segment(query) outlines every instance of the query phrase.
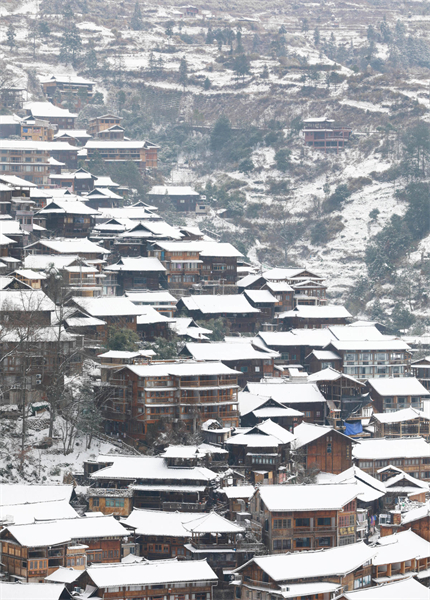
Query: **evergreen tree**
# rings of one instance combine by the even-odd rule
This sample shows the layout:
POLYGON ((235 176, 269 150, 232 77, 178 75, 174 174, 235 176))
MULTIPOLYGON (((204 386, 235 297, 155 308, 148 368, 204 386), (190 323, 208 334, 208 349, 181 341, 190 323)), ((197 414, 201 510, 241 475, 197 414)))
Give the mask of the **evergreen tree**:
POLYGON ((207 92, 210 89, 212 84, 211 83, 210 79, 207 76, 204 82, 204 88, 207 92))
POLYGON ((75 23, 73 22, 66 25, 62 38, 59 61, 66 64, 70 63, 75 64, 82 47, 82 42, 79 31, 75 23))
POLYGON ((150 55, 149 56, 148 66, 149 70, 150 73, 153 74, 155 73, 157 67, 155 57, 153 52, 151 51, 150 55))
POLYGON ((12 23, 10 23, 8 27, 6 35, 7 35, 7 44, 9 47, 11 51, 12 51, 15 46, 16 48, 16 43, 15 39, 16 37, 15 28, 14 28, 12 23))
POLYGON ((132 29, 136 31, 141 31, 143 28, 143 22, 142 15, 139 3, 137 0, 135 4, 134 10, 130 24, 132 29))
POLYGON ((243 78, 250 72, 250 61, 247 55, 241 54, 234 59, 233 64, 233 69, 237 74, 243 78))
POLYGON ((49 36, 51 32, 49 25, 47 21, 41 20, 38 25, 38 30, 40 37, 45 38, 49 36))
POLYGON ((85 67, 88 72, 92 74, 96 72, 98 68, 98 61, 94 43, 93 40, 89 40, 84 60, 85 67))
POLYGON ((188 65, 186 60, 184 56, 180 61, 179 72, 179 82, 184 88, 184 90, 188 83, 188 65))
POLYGON ((236 52, 240 54, 244 52, 242 42, 242 34, 240 30, 238 30, 236 34, 236 42, 237 40, 236 52))
POLYGON ((214 34, 211 27, 209 27, 207 33, 205 43, 208 44, 212 44, 215 38, 214 34))
POLYGON ((318 27, 316 27, 314 31, 314 41, 315 45, 319 45, 320 43, 320 32, 318 27))
POLYGON ((284 173, 290 166, 290 161, 291 151, 287 148, 282 148, 276 152, 275 157, 276 168, 284 173))
POLYGON ((260 47, 261 41, 260 37, 259 37, 258 33, 256 33, 253 38, 253 42, 252 49, 253 52, 258 52, 260 47))
POLYGON ((219 117, 215 124, 210 137, 210 146, 212 150, 216 151, 221 149, 230 139, 232 134, 231 125, 229 119, 224 115, 219 117))
POLYGON ((265 64, 262 71, 261 76, 264 79, 268 79, 269 77, 269 70, 267 64, 265 64))

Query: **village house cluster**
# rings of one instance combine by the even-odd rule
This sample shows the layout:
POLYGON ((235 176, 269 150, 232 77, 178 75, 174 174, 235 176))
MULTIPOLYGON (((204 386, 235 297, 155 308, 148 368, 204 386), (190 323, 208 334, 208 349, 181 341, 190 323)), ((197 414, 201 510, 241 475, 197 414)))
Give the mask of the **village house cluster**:
MULTIPOLYGON (((377 322, 356 321, 344 306, 330 303, 324 276, 305 267, 260 269, 252 265, 231 243, 224 243, 195 226, 175 226, 162 219, 156 204, 167 201, 178 212, 206 213, 207 207, 199 192, 184 186, 153 186, 144 200, 129 201, 130 189, 78 165, 79 160, 134 161, 141 170, 157 169, 157 145, 125 139, 120 117, 109 114, 91 120, 87 130, 75 129, 76 115, 60 106, 71 95, 79 105, 95 93, 94 83, 80 78, 51 77, 42 83, 48 102, 25 104, 26 117, 0 116, 0 374, 2 419, 32 418, 42 413, 66 416, 57 395, 60 384, 91 360, 91 390, 102 416, 104 438, 121 446, 121 452, 89 456, 63 485, 9 483, 3 471, 0 486, 0 598, 7 600, 53 599, 224 600, 346 600, 427 599, 430 579, 430 360, 421 349, 388 332, 377 322), (134 350, 115 349, 113 340, 118 333, 133 340, 134 350), (163 343, 175 345, 177 355, 165 360, 158 354, 163 343), (170 439, 177 430, 194 443, 177 445, 170 439)), ((307 144, 338 152, 348 140, 350 131, 313 119, 305 131, 307 144)), ((195 15, 195 7, 181 7, 186 14, 195 15)))

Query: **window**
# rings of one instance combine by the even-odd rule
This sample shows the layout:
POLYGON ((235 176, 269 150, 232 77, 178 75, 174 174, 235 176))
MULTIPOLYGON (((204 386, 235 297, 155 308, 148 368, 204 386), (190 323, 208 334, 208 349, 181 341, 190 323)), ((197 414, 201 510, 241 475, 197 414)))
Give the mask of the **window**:
POLYGON ((295 526, 298 527, 309 527, 310 525, 310 519, 308 518, 299 518, 295 520, 295 526))
POLYGON ((291 548, 291 540, 289 539, 275 539, 273 542, 273 550, 290 550, 291 548))
POLYGON ((322 547, 331 547, 332 545, 332 541, 330 537, 321 537, 323 538, 318 538, 318 545, 322 547))
POLYGON ((296 548, 310 548, 311 544, 311 539, 309 538, 296 538, 295 540, 295 544, 296 548))
POLYGON ((339 540, 339 546, 342 546, 351 544, 355 543, 355 536, 353 535, 349 535, 351 536, 340 537, 339 540))
POLYGON ((323 518, 318 518, 317 521, 318 526, 331 526, 331 518, 329 517, 325 517, 323 518))
POLYGON ((99 498, 93 498, 92 501, 92 506, 95 507, 99 507, 99 498))
POLYGON ((274 519, 273 524, 274 529, 282 529, 291 528, 291 519, 274 519))

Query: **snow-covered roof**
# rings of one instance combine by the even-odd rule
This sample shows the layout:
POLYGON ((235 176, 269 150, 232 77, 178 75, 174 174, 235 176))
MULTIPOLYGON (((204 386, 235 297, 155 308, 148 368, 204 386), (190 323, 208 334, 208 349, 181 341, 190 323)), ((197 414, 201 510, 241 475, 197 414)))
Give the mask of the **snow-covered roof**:
POLYGON ((77 76, 73 76, 66 74, 62 75, 53 75, 46 79, 42 79, 40 83, 48 83, 52 82, 69 84, 74 85, 95 85, 94 81, 87 80, 81 77, 77 76))
MULTIPOLYGON (((251 560, 275 581, 279 583, 283 581, 325 577, 336 575, 344 575, 350 573, 372 559, 377 553, 376 549, 368 546, 363 542, 322 550, 309 551, 256 557, 251 560)), ((239 573, 248 563, 235 570, 239 573)), ((293 486, 284 486, 288 488, 293 486)))
POLYGON ((305 268, 286 268, 276 267, 266 271, 262 273, 266 280, 281 280, 279 281, 290 279, 304 279, 302 278, 311 279, 322 280, 322 277, 316 274, 311 272, 305 268))
POLYGON ((156 354, 153 350, 147 350, 132 352, 134 351, 124 351, 110 350, 106 352, 98 355, 98 358, 128 359, 149 356, 156 354))
POLYGON ((327 306, 299 305, 292 310, 283 312, 278 315, 279 319, 289 318, 312 319, 327 319, 327 320, 352 317, 351 315, 345 307, 340 305, 327 306))
POLYGON ((370 386, 381 396, 413 396, 430 397, 430 391, 425 388, 419 380, 414 377, 401 377, 397 378, 372 378, 367 380, 370 386))
POLYGON ((147 194, 149 196, 161 196, 159 195, 168 196, 199 196, 201 195, 192 188, 193 187, 187 186, 163 186, 159 185, 151 188, 147 194))
POLYGON ((328 483, 355 483, 359 491, 357 499, 365 503, 372 502, 384 496, 386 492, 385 484, 381 482, 356 466, 353 466, 337 475, 321 474, 321 482, 328 483))
POLYGON ((333 334, 326 328, 320 329, 296 329, 286 332, 259 332, 258 336, 264 341, 267 346, 272 347, 288 347, 303 346, 318 347, 322 348, 329 344, 333 339, 333 334))
POLYGON ((97 210, 91 208, 81 201, 75 200, 60 200, 56 199, 49 203, 37 213, 37 214, 42 216, 52 214, 91 215, 95 215, 99 214, 97 210))
POLYGON ((136 534, 151 536, 165 536, 189 538, 192 533, 204 535, 206 533, 243 533, 244 529, 214 512, 202 514, 177 512, 158 511, 143 509, 134 509, 127 519, 123 521, 124 525, 136 528, 136 534))
POLYGON ((259 489, 260 497, 262 501, 269 511, 274 512, 307 511, 321 510, 322 511, 339 510, 358 496, 360 490, 355 483, 329 483, 325 484, 295 485, 277 485, 263 486, 259 489))
POLYGON ((242 257, 243 255, 232 244, 228 243, 201 241, 162 242, 156 242, 157 246, 168 252, 198 252, 201 257, 242 257))
POLYGON ((182 301, 187 309, 191 311, 199 311, 204 314, 241 314, 260 313, 260 310, 251 306, 244 295, 200 295, 196 296, 183 297, 182 301))
POLYGON ((363 589, 359 589, 352 591, 344 591, 341 597, 347 600, 403 600, 407 599, 414 600, 428 600, 429 596, 429 589, 411 577, 398 581, 393 582, 382 585, 379 585, 363 589))
POLYGON ((430 457, 430 446, 422 437, 412 438, 388 439, 383 438, 375 439, 361 439, 353 448, 352 452, 353 458, 361 460, 389 460, 393 458, 411 458, 430 457))
POLYGON ((50 299, 42 290, 34 289, 26 290, 2 290, 0 293, 0 311, 28 312, 51 311, 55 310, 55 304, 50 299))
MULTIPOLYGON (((384 482, 387 492, 394 492, 402 493, 404 492, 412 494, 422 491, 429 492, 429 483, 413 477, 409 474, 391 465, 386 468, 397 471, 397 474, 389 478, 384 482)), ((379 473, 383 472, 383 468, 377 472, 379 473)))
POLYGON ((330 332, 340 341, 376 340, 381 339, 395 339, 394 336, 385 336, 380 332, 378 328, 373 325, 370 325, 359 327, 350 324, 348 325, 343 325, 329 326, 330 332))
POLYGON ((126 529, 112 516, 105 516, 97 518, 84 518, 64 519, 46 522, 41 522, 32 524, 14 525, 6 528, 19 544, 26 547, 50 546, 69 542, 73 540, 112 537, 125 537, 129 534, 126 529))
POLYGON ((348 380, 359 385, 364 385, 356 379, 350 376, 340 372, 336 370, 331 367, 328 367, 320 371, 313 373, 308 376, 308 381, 314 382, 325 381, 336 381, 343 378, 348 380))
POLYGON ((186 458, 184 459, 203 458, 215 454, 228 454, 228 452, 222 448, 208 444, 203 443, 197 446, 195 445, 171 445, 167 447, 161 455, 164 458, 186 458))
POLYGON ((36 270, 43 270, 47 269, 50 265, 54 265, 55 268, 59 269, 63 268, 68 265, 72 264, 78 257, 77 255, 47 255, 39 254, 35 255, 29 254, 24 259, 24 267, 27 269, 36 270))
POLYGON ((270 291, 274 293, 290 292, 293 291, 293 287, 292 287, 288 284, 285 282, 276 282, 268 281, 267 284, 266 284, 270 291))
POLYGON ((7 524, 29 524, 38 521, 44 521, 62 519, 72 519, 79 516, 70 504, 68 500, 46 500, 39 502, 34 502, 23 504, 12 504, 0 506, 0 523, 7 524))
POLYGON ((377 554, 373 559, 373 565, 377 566, 395 563, 422 558, 426 558, 430 556, 430 543, 426 540, 412 531, 408 530, 406 531, 398 532, 388 536, 380 537, 376 546, 377 554))
POLYGON ((406 513, 402 514, 401 523, 403 525, 407 525, 421 519, 428 519, 430 516, 430 503, 429 501, 417 507, 410 509, 406 513))
POLYGON ((157 305, 161 303, 176 304, 177 300, 169 291, 165 290, 149 290, 145 291, 138 291, 140 292, 126 291, 125 296, 135 304, 140 304, 157 305))
POLYGON ((69 118, 73 118, 79 116, 76 114, 71 112, 67 109, 62 108, 54 105, 49 102, 26 102, 23 106, 25 110, 29 110, 34 117, 69 118))
POLYGON ((138 272, 142 271, 149 272, 163 272, 167 270, 165 268, 157 258, 153 257, 122 257, 116 264, 110 265, 105 269, 109 271, 134 271, 138 272))
POLYGON ((181 377, 208 375, 234 375, 240 373, 234 370, 220 362, 196 362, 188 360, 184 362, 153 363, 150 365, 129 365, 125 367, 133 372, 139 377, 154 377, 170 375, 181 377))
POLYGON ((303 416, 303 413, 290 407, 285 407, 284 405, 272 398, 253 394, 251 393, 241 391, 238 395, 238 400, 239 410, 241 417, 253 412, 256 417, 263 418, 268 418, 280 416, 303 416), (275 406, 264 407, 271 399, 275 405, 275 406))
POLYGON ((29 583, 15 582, 11 583, 7 582, 0 582, 0 596, 1 600, 59 600, 64 591, 65 587, 63 583, 52 583, 48 585, 44 585, 39 583, 29 583))
POLYGON ((248 382, 246 388, 251 394, 267 398, 271 397, 281 403, 286 405, 301 403, 326 403, 326 400, 319 389, 316 384, 311 382, 295 383, 283 380, 274 382, 260 382, 256 383, 252 382, 248 382))
POLYGON ((251 343, 213 342, 204 344, 191 342, 186 344, 186 348, 193 358, 197 360, 215 360, 224 361, 257 360, 265 360, 279 356, 279 353, 273 351, 265 352, 254 348, 251 343))
POLYGON ((295 439, 295 435, 269 419, 254 426, 244 433, 239 433, 231 437, 225 441, 225 444, 229 446, 243 446, 251 448, 267 447, 269 448, 291 443, 295 439))
POLYGON ((12 186, 20 188, 37 188, 37 184, 28 181, 24 179, 14 175, 5 175, 1 174, 0 176, 0 180, 1 182, 5 182, 12 185, 12 186))
POLYGON ((123 316, 139 316, 142 312, 142 308, 135 305, 125 297, 95 297, 91 298, 85 297, 73 297, 73 302, 83 310, 94 317, 123 316))
POLYGON ((420 418, 426 420, 430 420, 430 416, 423 412, 411 407, 408 408, 388 413, 373 413, 372 418, 381 423, 387 424, 390 423, 397 423, 404 422, 420 418))
POLYGON ((77 578, 81 576, 83 571, 75 569, 71 567, 59 567, 58 569, 46 577, 45 576, 45 581, 52 583, 57 583, 70 584, 74 582, 77 578))
POLYGON ((252 302, 257 303, 262 303, 275 304, 279 301, 267 290, 245 290, 245 294, 252 302))
POLYGON ((204 467, 193 467, 169 468, 164 459, 160 457, 153 457, 131 456, 108 455, 99 457, 98 462, 112 463, 113 464, 93 473, 90 478, 97 480, 108 479, 141 480, 169 480, 173 482, 179 482, 183 481, 192 482, 206 483, 216 478, 216 473, 204 467))
POLYGON ((33 280, 41 280, 46 279, 46 275, 42 273, 37 272, 30 269, 19 269, 21 270, 17 270, 12 274, 16 274, 26 279, 33 280))
POLYGON ((208 564, 206 560, 196 561, 178 561, 175 559, 150 561, 129 564, 123 563, 114 563, 102 565, 93 565, 87 568, 87 573, 98 588, 106 588, 131 585, 159 585, 169 583, 203 581, 217 581, 217 577, 214 572, 208 564))
POLYGON ((92 242, 86 238, 71 238, 69 239, 54 239, 50 240, 46 239, 41 239, 34 243, 26 247, 26 249, 30 249, 39 244, 53 250, 59 254, 73 254, 77 255, 82 254, 110 254, 110 251, 92 242))
MULTIPOLYGON (((298 449, 329 433, 331 433, 334 431, 333 427, 304 422, 303 422, 294 428, 294 433, 296 437, 294 444, 294 448, 298 449)), ((337 432, 342 435, 341 432, 337 432)))
POLYGON ((102 149, 142 149, 150 147, 157 147, 156 145, 146 141, 131 141, 121 140, 113 141, 93 140, 89 140, 85 146, 85 149, 102 149))
POLYGON ((340 341, 332 339, 331 344, 337 351, 403 351, 410 350, 410 346, 405 342, 401 340, 393 339, 388 336, 388 339, 386 338, 375 340, 340 341))
POLYGON ((342 360, 340 356, 334 352, 333 351, 325 350, 314 350, 307 356, 313 355, 317 360, 324 361, 342 360))
POLYGON ((254 486, 250 485, 245 485, 241 486, 233 486, 221 488, 218 491, 223 494, 225 494, 228 499, 250 499, 254 495, 255 491, 254 486))
POLYGON ((237 281, 237 287, 240 288, 246 288, 251 285, 258 281, 258 280, 262 278, 262 274, 253 274, 253 273, 247 275, 241 279, 237 281))
POLYGON ((137 317, 137 325, 148 325, 158 323, 170 323, 174 320, 167 317, 159 312, 151 306, 145 305, 137 305, 133 304, 139 312, 139 314, 137 317))

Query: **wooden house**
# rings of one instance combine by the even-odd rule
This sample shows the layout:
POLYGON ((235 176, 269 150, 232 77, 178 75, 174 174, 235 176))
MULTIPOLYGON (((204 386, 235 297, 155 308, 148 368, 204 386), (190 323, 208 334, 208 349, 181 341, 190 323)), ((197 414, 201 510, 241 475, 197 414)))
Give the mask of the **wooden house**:
POLYGON ((47 521, 28 524, 8 526, 0 532, 0 538, 2 553, 2 561, 9 573, 30 582, 43 582, 44 578, 61 566, 84 570, 87 565, 94 562, 105 563, 119 563, 121 559, 121 542, 129 535, 127 530, 117 521, 113 517, 63 519, 55 521, 47 521))
POLYGON ((355 435, 363 433, 362 420, 367 419, 371 416, 373 408, 371 397, 367 392, 365 384, 354 378, 329 367, 320 371, 312 374, 308 377, 308 381, 316 383, 327 401, 328 412, 327 417, 328 423, 336 429, 341 429, 346 431, 347 435, 355 435))
POLYGON ((394 582, 400 579, 418 575, 420 579, 425 573, 430 568, 430 544, 423 538, 412 531, 408 530, 381 537, 374 548, 377 552, 372 561, 373 567, 373 581, 377 584, 394 582))
POLYGON ((51 77, 41 82, 42 86, 43 92, 50 102, 60 106, 63 101, 73 102, 78 107, 80 107, 91 99, 94 93, 95 82, 80 77, 67 75, 52 75, 51 77))
POLYGON ((49 102, 27 102, 24 107, 28 116, 32 116, 33 118, 47 121, 51 124, 57 126, 58 129, 75 129, 75 121, 78 115, 66 109, 58 107, 49 102))
POLYGON ((45 220, 47 229, 53 234, 59 237, 72 238, 87 238, 94 225, 95 216, 99 213, 74 197, 74 199, 60 200, 54 200, 48 204, 36 214, 45 220))
POLYGON ((116 272, 118 285, 117 291, 118 295, 123 295, 126 291, 135 290, 158 290, 160 287, 160 276, 164 274, 166 269, 156 257, 121 257, 118 262, 105 268, 105 271, 116 272))
POLYGON ((263 318, 265 318, 266 322, 272 322, 275 314, 275 308, 278 303, 278 299, 268 290, 245 290, 244 294, 252 306, 259 309, 261 311, 263 318))
POLYGON ((410 367, 412 373, 420 382, 427 390, 430 390, 430 356, 428 356, 411 362, 410 367))
POLYGON ((360 379, 366 380, 376 378, 402 378, 407 372, 409 367, 410 355, 410 348, 407 343, 399 339, 395 339, 388 336, 384 336, 379 339, 368 339, 344 340, 332 339, 328 344, 325 349, 335 352, 342 357, 342 371, 347 374, 360 379))
POLYGON ((158 202, 169 201, 176 210, 180 212, 196 212, 196 205, 200 200, 200 194, 189 186, 154 186, 147 194, 150 201, 156 204, 158 202))
POLYGON ((335 352, 328 350, 324 350, 314 349, 310 354, 305 357, 305 364, 309 373, 312 374, 328 368, 333 369, 340 372, 342 368, 342 357, 335 352))
POLYGON ((114 493, 124 501, 115 505, 115 513, 124 515, 129 505, 126 501, 128 490, 133 490, 133 507, 161 510, 187 512, 194 512, 205 511, 211 494, 212 484, 217 477, 216 473, 205 467, 170 467, 163 457, 107 455, 98 457, 97 461, 86 463, 85 469, 94 484, 91 488, 89 500, 89 510, 99 512, 107 502, 102 503, 102 498, 111 498, 114 493))
POLYGON ((91 137, 86 131, 85 129, 70 129, 66 130, 60 129, 55 134, 53 137, 54 141, 61 141, 66 142, 74 146, 84 146, 91 137))
POLYGON ((294 433, 294 428, 302 422, 303 413, 295 409, 286 406, 272 398, 265 398, 261 396, 255 396, 247 392, 239 392, 239 402, 240 422, 242 427, 252 427, 266 419, 270 419, 288 431, 294 433))
POLYGON ((178 310, 184 309, 189 316, 196 320, 204 320, 220 318, 226 319, 232 331, 247 333, 252 333, 256 331, 261 320, 261 311, 251 306, 244 295, 228 295, 224 296, 212 295, 193 295, 195 296, 182 297, 177 306, 178 310))
POLYGON ((280 470, 282 474, 282 480, 285 473, 285 466, 289 461, 290 447, 294 439, 294 435, 279 425, 268 419, 252 427, 244 429, 233 435, 224 442, 225 447, 229 449, 229 464, 236 467, 240 466, 246 470, 255 484, 265 479, 264 483, 278 483, 280 470))
POLYGON ((263 397, 263 399, 272 398, 286 407, 290 407, 303 413, 303 421, 311 423, 317 423, 324 424, 327 410, 327 402, 316 384, 308 381, 306 374, 304 378, 296 380, 289 380, 282 378, 267 379, 259 382, 249 382, 243 390, 249 392, 253 395, 263 397))
POLYGON ((372 567, 371 560, 376 553, 375 549, 367 546, 363 541, 355 544, 305 552, 287 553, 255 557, 234 571, 234 578, 232 583, 235 587, 235 597, 239 600, 245 600, 249 594, 258 591, 261 595, 261 600, 270 600, 274 597, 279 599, 283 598, 287 587, 289 598, 293 600, 299 600, 311 596, 315 599, 320 600, 337 597, 341 590, 351 590, 370 587, 372 583, 372 567))
POLYGON ((111 128, 115 126, 121 126, 122 117, 115 115, 111 114, 107 114, 89 120, 88 133, 93 137, 98 137, 98 134, 111 128))
POLYGON ((255 348, 250 342, 246 343, 238 342, 234 338, 223 342, 202 343, 196 342, 190 342, 185 345, 179 354, 191 357, 196 360, 211 361, 215 360, 220 361, 229 367, 241 373, 238 379, 238 383, 242 387, 249 381, 258 381, 263 377, 273 377, 278 374, 274 366, 274 360, 278 353, 271 351, 266 351, 255 348))
POLYGON ((354 463, 366 472, 379 479, 379 469, 391 465, 399 467, 404 471, 411 475, 419 479, 430 480, 430 445, 421 437, 415 437, 413 438, 394 438, 362 439, 359 443, 355 445, 352 451, 354 463))
POLYGON ((323 328, 333 325, 346 325, 351 317, 351 315, 344 306, 325 306, 305 305, 299 304, 292 310, 279 313, 277 316, 280 330, 287 331, 294 328, 304 328, 308 329, 323 328))
POLYGON ((84 577, 81 581, 84 587, 91 586, 97 590, 98 596, 106 600, 122 600, 127 594, 127 599, 133 600, 142 598, 142 591, 149 600, 154 600, 170 596, 173 589, 176 595, 190 598, 194 595, 195 600, 213 600, 213 588, 217 583, 217 578, 214 572, 205 560, 195 561, 178 561, 174 559, 168 560, 146 561, 142 558, 131 562, 118 565, 111 565, 104 567, 92 566, 88 568, 84 577))
MULTIPOLYGON (((392 535, 393 533, 410 530, 425 540, 430 544, 430 503, 428 500, 422 503, 412 503, 406 502, 398 503, 394 509, 389 511, 385 514, 379 515, 379 521, 381 538, 392 535)), ((427 576, 429 575, 427 570, 430 566, 426 563, 423 568, 418 565, 418 570, 427 571, 427 576)))
POLYGON ((402 600, 405 598, 414 598, 417 600, 427 600, 428 594, 428 588, 420 583, 412 577, 407 578, 388 583, 383 584, 362 590, 358 589, 353 591, 344 591, 338 596, 339 600, 386 600, 388 597, 391 600, 402 600))
POLYGON ((373 413, 369 424, 374 427, 374 438, 393 438, 414 437, 419 436, 424 438, 430 442, 430 417, 422 411, 411 407, 399 410, 394 412, 384 413, 373 413))
POLYGON ((135 332, 137 331, 137 317, 142 313, 139 309, 125 297, 82 297, 76 296, 70 300, 69 305, 82 311, 91 317, 103 320, 107 325, 100 332, 101 340, 106 341, 109 335, 109 329, 125 328, 135 332))
POLYGON ((331 341, 333 337, 329 329, 324 328, 311 330, 303 329, 296 329, 286 332, 282 332, 278 331, 272 332, 259 331, 257 338, 267 347, 279 352, 281 356, 277 362, 281 362, 281 364, 298 365, 305 365, 306 357, 315 349, 321 350, 327 346, 331 341))
POLYGON ((234 568, 252 556, 249 550, 251 546, 242 539, 246 529, 214 512, 205 514, 197 513, 159 511, 140 509, 134 509, 127 519, 123 522, 124 526, 132 529, 140 548, 140 555, 151 560, 173 558, 206 559, 211 567, 222 576, 222 569, 229 569, 234 568))
POLYGON ((352 463, 353 443, 351 438, 336 430, 331 427, 303 422, 294 429, 294 434, 296 438, 293 444, 294 450, 296 455, 295 459, 297 463, 301 464, 305 471, 319 471, 338 474, 351 467, 352 463))
POLYGON ((135 365, 126 366, 114 373, 109 369, 102 369, 102 380, 105 386, 109 386, 109 398, 106 405, 105 415, 107 432, 122 432, 137 442, 145 440, 147 434, 161 426, 167 429, 181 423, 190 431, 197 431, 197 423, 212 419, 218 420, 225 426, 238 426, 237 394, 238 388, 237 380, 238 372, 218 362, 209 363, 190 361, 180 362, 176 361, 166 362, 159 361, 147 366, 135 365))
POLYGON ((73 255, 73 257, 79 256, 84 259, 90 261, 103 261, 104 257, 110 254, 110 251, 92 242, 86 238, 56 238, 51 239, 41 239, 25 247, 27 254, 38 255, 73 255))
POLYGON ((368 390, 372 398, 374 406, 374 411, 379 413, 386 412, 394 412, 410 408, 420 411, 424 409, 424 400, 430 399, 430 391, 425 388, 418 380, 412 377, 397 377, 395 378, 369 378, 367 381, 368 390))
POLYGON ((31 116, 27 116, 21 121, 20 130, 20 136, 23 140, 34 141, 53 141, 56 127, 48 121, 37 119, 31 116))
POLYGON ((142 171, 150 169, 157 170, 157 160, 158 146, 148 141, 132 141, 120 140, 108 141, 95 139, 87 142, 85 148, 87 152, 87 159, 90 160, 99 157, 104 161, 117 163, 132 162, 142 171))
POLYGON ((36 583, 12 582, 1 581, 0 584, 0 597, 6 600, 27 600, 31 598, 39 598, 41 593, 42 592, 47 600, 67 600, 72 598, 71 594, 64 583, 52 583, 49 589, 41 590, 41 583, 36 583))
POLYGON ((33 271, 30 269, 19 269, 15 271, 14 270, 13 274, 18 280, 23 282, 33 289, 42 289, 42 282, 47 279, 45 274, 33 271))
POLYGON ((410 503, 425 503, 429 489, 428 483, 415 478, 399 468, 392 465, 378 469, 378 475, 385 489, 384 504, 384 508, 393 509, 399 506, 410 506, 410 503))
POLYGON ((305 144, 315 149, 325 152, 333 152, 337 153, 345 147, 352 133, 352 129, 341 125, 337 125, 333 119, 321 118, 310 118, 304 120, 304 127, 303 131, 305 144))
POLYGON ((355 484, 344 483, 334 484, 329 483, 314 485, 281 485, 263 486, 257 490, 250 504, 251 516, 262 525, 263 541, 270 552, 277 553, 288 551, 297 551, 348 545, 356 542, 356 516, 358 488, 355 484))

